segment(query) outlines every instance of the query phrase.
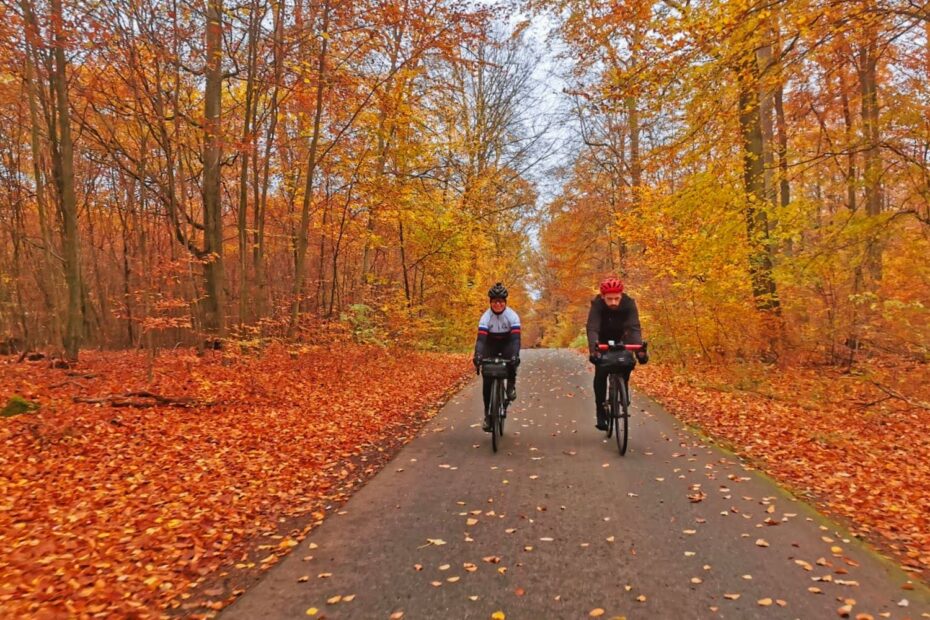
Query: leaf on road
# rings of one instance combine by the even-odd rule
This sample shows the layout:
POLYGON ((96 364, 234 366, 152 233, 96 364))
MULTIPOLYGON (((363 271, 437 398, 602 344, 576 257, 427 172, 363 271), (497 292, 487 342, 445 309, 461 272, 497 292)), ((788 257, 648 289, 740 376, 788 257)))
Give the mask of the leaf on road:
POLYGON ((594 608, 596 609, 592 609, 589 613, 589 616, 595 618, 603 616, 605 614, 605 610, 601 608, 594 608))

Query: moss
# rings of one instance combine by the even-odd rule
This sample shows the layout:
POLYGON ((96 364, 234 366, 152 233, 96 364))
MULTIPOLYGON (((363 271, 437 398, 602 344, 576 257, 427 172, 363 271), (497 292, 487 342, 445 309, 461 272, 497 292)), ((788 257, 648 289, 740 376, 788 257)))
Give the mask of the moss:
POLYGON ((28 400, 18 395, 12 395, 9 399, 5 407, 0 411, 0 417, 10 417, 34 411, 39 408, 39 404, 28 400))

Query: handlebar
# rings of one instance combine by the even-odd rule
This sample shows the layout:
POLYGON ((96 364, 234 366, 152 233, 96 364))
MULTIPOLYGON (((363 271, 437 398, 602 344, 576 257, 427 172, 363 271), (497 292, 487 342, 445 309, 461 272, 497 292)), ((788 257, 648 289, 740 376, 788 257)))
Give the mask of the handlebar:
POLYGON ((630 351, 638 351, 646 349, 646 343, 640 344, 630 344, 616 343, 610 342, 612 343, 602 343, 598 344, 598 350, 603 352, 610 350, 620 350, 624 349, 630 351))

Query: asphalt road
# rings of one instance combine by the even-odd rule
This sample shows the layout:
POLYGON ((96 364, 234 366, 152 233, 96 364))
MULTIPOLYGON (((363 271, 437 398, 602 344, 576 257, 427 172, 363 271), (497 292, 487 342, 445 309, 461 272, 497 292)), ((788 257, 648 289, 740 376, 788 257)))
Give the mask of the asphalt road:
POLYGON ((594 428, 592 375, 584 358, 565 350, 525 350, 516 400, 510 411, 500 452, 492 454, 489 435, 480 431, 480 383, 476 380, 455 397, 393 461, 221 616, 222 620, 272 618, 488 618, 500 610, 508 619, 587 618, 603 609, 603 618, 839 618, 839 607, 851 603, 851 617, 930 618, 930 591, 919 584, 906 590, 907 575, 751 468, 690 432, 656 404, 634 391, 629 451, 621 458, 614 443, 594 428))

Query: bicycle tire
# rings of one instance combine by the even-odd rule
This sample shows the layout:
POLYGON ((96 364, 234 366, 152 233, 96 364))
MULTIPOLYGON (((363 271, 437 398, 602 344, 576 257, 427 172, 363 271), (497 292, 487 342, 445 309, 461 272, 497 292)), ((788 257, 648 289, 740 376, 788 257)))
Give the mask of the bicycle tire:
POLYGON ((607 399, 604 404, 606 405, 606 411, 602 411, 601 414, 606 420, 607 427, 606 434, 608 439, 612 437, 615 425, 615 421, 612 410, 611 405, 616 387, 615 386, 613 375, 608 375, 608 392, 607 399))
POLYGON ((499 402, 501 403, 500 414, 498 417, 499 431, 498 433, 501 438, 504 433, 504 429, 506 417, 505 418, 507 408, 509 403, 505 396, 504 383, 502 380, 498 380, 499 394, 499 402))
POLYGON ((629 428, 628 430, 629 414, 628 409, 630 404, 629 387, 626 379, 618 376, 617 381, 619 384, 619 401, 616 438, 618 449, 621 456, 625 455, 628 446, 629 428))
POLYGON ((500 384, 500 379, 495 378, 492 383, 490 396, 489 411, 492 440, 492 451, 496 453, 498 449, 498 444, 499 424, 498 420, 499 416, 499 392, 498 388, 500 384))

